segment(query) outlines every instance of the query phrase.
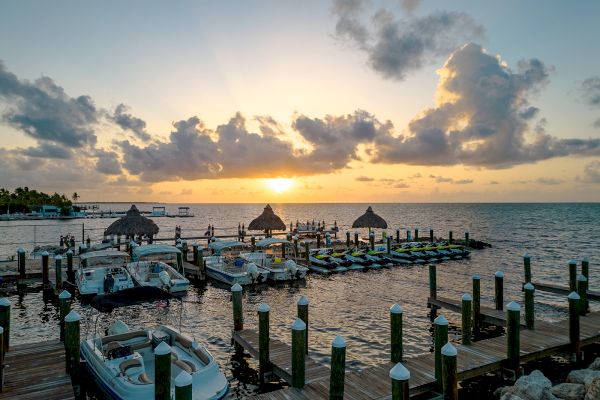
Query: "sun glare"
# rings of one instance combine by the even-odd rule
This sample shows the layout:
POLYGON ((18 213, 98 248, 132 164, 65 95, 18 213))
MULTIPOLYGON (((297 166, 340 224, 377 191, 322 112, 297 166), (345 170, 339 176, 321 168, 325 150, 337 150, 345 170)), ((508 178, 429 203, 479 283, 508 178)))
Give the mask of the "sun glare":
POLYGON ((293 179, 283 178, 275 178, 271 179, 266 179, 265 182, 267 186, 268 187, 273 191, 277 193, 281 193, 287 191, 293 184, 293 179))

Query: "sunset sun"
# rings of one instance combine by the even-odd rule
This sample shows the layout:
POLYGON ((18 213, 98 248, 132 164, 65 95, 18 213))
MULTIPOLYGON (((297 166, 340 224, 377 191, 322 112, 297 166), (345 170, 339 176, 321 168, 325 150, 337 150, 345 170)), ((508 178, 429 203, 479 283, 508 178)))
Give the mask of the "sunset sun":
POLYGON ((272 179, 266 179, 265 182, 266 186, 276 193, 282 193, 286 191, 292 186, 294 182, 293 179, 285 178, 274 178, 272 179))

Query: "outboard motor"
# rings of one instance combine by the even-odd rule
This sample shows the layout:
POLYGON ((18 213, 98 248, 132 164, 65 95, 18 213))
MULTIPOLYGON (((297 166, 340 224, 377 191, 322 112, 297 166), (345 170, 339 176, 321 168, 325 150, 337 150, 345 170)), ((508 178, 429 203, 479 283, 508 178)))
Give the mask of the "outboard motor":
POLYGON ((296 263, 292 260, 287 260, 285 263, 285 267, 290 271, 292 278, 297 279, 299 278, 299 270, 296 263))
POLYGON ((250 276, 252 280, 252 283, 259 283, 262 281, 262 277, 258 270, 258 266, 254 263, 250 263, 249 262, 247 271, 250 276))
POLYGON ((171 284, 171 280, 169 275, 167 271, 163 270, 161 272, 160 270, 159 277, 160 281, 162 282, 164 286, 169 287, 171 284))
POLYGON ((107 274, 104 280, 103 285, 104 292, 105 294, 110 293, 113 291, 115 281, 111 274, 107 274))

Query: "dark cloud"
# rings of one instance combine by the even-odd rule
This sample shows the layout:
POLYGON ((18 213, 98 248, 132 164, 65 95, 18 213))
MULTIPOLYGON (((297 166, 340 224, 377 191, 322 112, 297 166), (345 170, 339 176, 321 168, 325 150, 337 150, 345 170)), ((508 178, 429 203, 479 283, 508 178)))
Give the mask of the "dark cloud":
POLYGON ((452 178, 449 178, 441 176, 430 175, 429 177, 436 180, 434 181, 437 183, 446 183, 462 185, 463 184, 470 184, 474 182, 472 179, 466 179, 456 180, 452 178))
POLYGON ((122 168, 116 152, 111 151, 97 150, 96 153, 97 160, 95 166, 96 171, 103 174, 110 175, 118 175, 122 173, 122 168))
POLYGON ((371 182, 375 180, 374 178, 365 176, 360 176, 354 179, 357 181, 362 182, 371 182))
POLYGON ((72 153, 70 149, 62 145, 57 145, 47 142, 41 142, 38 147, 31 147, 21 150, 21 153, 26 156, 31 157, 42 158, 69 159, 72 157, 72 153))
POLYGON ((112 121, 124 130, 128 130, 135 134, 138 138, 144 141, 148 141, 151 140, 151 136, 147 133, 146 128, 146 122, 139 118, 135 117, 129 113, 128 114, 129 108, 123 104, 119 104, 115 109, 113 114, 111 117, 112 121))
POLYGON ((85 145, 94 145, 96 141, 93 125, 97 122, 101 114, 89 96, 69 97, 61 87, 55 84, 53 80, 47 77, 43 77, 31 82, 24 80, 19 80, 17 76, 7 70, 4 63, 0 60, 0 98, 6 105, 1 114, 2 119, 10 125, 36 140, 69 146, 73 148, 79 148, 85 145))
POLYGON ((474 182, 474 180, 470 179, 463 179, 459 180, 455 180, 451 183, 461 185, 467 184, 470 184, 474 182))
MULTIPOLYGON (((458 45, 466 41, 481 37, 484 31, 483 27, 467 14, 439 10, 423 17, 398 18, 392 12, 382 9, 373 14, 369 27, 364 21, 368 2, 355 0, 350 2, 334 1, 332 9, 337 18, 335 30, 337 38, 348 40, 367 54, 368 63, 373 69, 386 78, 401 80, 409 73, 447 54, 458 45)), ((413 11, 420 1, 403 1, 403 9, 413 11)))
POLYGON ((581 89, 582 97, 584 101, 588 104, 592 106, 600 106, 600 76, 593 76, 586 79, 582 82, 581 89))
POLYGON ((600 154, 600 139, 559 139, 543 132, 530 132, 529 122, 535 112, 528 102, 528 97, 548 82, 549 70, 541 61, 535 59, 520 61, 516 72, 510 69, 497 57, 487 54, 478 44, 468 44, 455 51, 446 62, 440 73, 441 78, 438 88, 438 106, 425 111, 422 116, 408 124, 411 135, 395 137, 389 135, 376 137, 377 154, 373 161, 387 163, 402 163, 422 165, 450 165, 459 164, 498 168, 506 168, 517 164, 530 163, 555 157, 574 155, 588 156, 600 154))

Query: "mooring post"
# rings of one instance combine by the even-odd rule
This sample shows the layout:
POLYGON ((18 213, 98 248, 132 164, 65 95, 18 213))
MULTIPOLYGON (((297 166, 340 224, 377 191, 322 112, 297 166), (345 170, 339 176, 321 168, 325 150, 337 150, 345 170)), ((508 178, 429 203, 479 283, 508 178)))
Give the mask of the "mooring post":
POLYGON ((470 246, 470 235, 468 231, 466 231, 465 234, 465 246, 468 247, 470 246))
POLYGON ((71 310, 71 301, 72 295, 68 291, 64 290, 58 295, 59 303, 60 330, 60 341, 64 342, 65 338, 65 324, 64 320, 71 310))
POLYGON ((520 374, 520 312, 521 308, 519 304, 513 301, 506 306, 507 314, 506 338, 507 342, 507 356, 508 368, 513 371, 515 375, 515 380, 520 374))
POLYGON ((344 396, 345 365, 346 353, 346 341, 340 336, 336 336, 332 342, 331 359, 330 385, 329 396, 329 400, 343 400, 344 396))
MULTIPOLYGON (((586 286, 589 290, 590 279, 589 274, 589 260, 587 256, 582 259, 581 267, 582 273, 586 278, 586 286)), ((586 296, 585 304, 585 308, 586 312, 589 312, 589 301, 586 296)))
POLYGON ((419 240, 419 229, 416 227, 415 226, 414 233, 414 240, 417 241, 419 240))
POLYGON ((571 292, 576 292, 577 290, 577 261, 573 259, 572 258, 569 262, 569 288, 571 292))
POLYGON ((375 233, 373 232, 372 231, 369 235, 370 250, 373 251, 374 251, 375 239, 375 233))
POLYGON ((234 331, 238 331, 243 330, 243 320, 242 291, 242 286, 236 283, 231 288, 232 297, 233 313, 234 331))
POLYGON ((530 330, 534 329, 535 321, 535 314, 534 295, 535 289, 534 285, 530 282, 526 283, 523 287, 525 302, 525 312, 526 328, 530 330))
POLYGON ((588 283, 586 277, 583 275, 579 275, 577 279, 577 292, 581 299, 579 307, 579 314, 584 317, 587 313, 587 297, 588 283))
POLYGON ((26 252, 24 248, 20 247, 17 249, 18 267, 19 274, 21 278, 25 278, 26 274, 26 252))
POLYGON ((351 235, 349 231, 347 231, 346 234, 346 248, 348 248, 348 250, 351 246, 351 235))
POLYGON ((429 233, 430 243, 434 243, 434 233, 433 228, 430 227, 429 229, 429 233))
POLYGON ((79 244, 79 253, 80 255, 85 253, 87 251, 87 247, 85 243, 83 243, 83 242, 79 244))
MULTIPOLYGON (((429 297, 434 300, 437 298, 437 294, 436 271, 436 264, 429 264, 429 283, 430 293, 429 297)), ((437 306, 430 304, 430 317, 433 321, 437 314, 437 306)))
POLYGON ((73 251, 69 249, 66 253, 67 259, 67 278, 69 282, 73 283, 74 281, 73 259, 73 251))
POLYGON ((395 363, 401 362, 403 357, 403 311, 400 305, 396 303, 397 304, 392 305, 390 309, 391 335, 391 361, 395 363))
POLYGON ((251 239, 251 252, 255 252, 256 248, 256 240, 255 236, 252 236, 251 239))
POLYGON ((46 285, 50 283, 49 278, 49 269, 48 265, 49 261, 49 254, 47 251, 43 251, 41 255, 42 255, 42 283, 44 287, 44 289, 46 285))
POLYGON ((309 244, 306 240, 304 243, 305 256, 306 266, 309 267, 310 267, 311 264, 310 259, 309 244))
POLYGON ((403 366, 399 361, 394 367, 390 370, 389 375, 391 379, 392 395, 392 400, 409 400, 409 389, 410 371, 403 366))
POLYGON ((435 367, 435 376, 438 386, 442 387, 442 358, 441 350, 444 345, 448 342, 448 321, 442 314, 435 319, 434 324, 434 345, 435 367))
POLYGON ((301 296, 297 303, 297 318, 301 319, 305 323, 306 327, 306 333, 305 344, 306 354, 308 354, 308 338, 309 316, 309 301, 307 297, 301 296))
POLYGON ((10 334, 11 306, 11 303, 9 299, 5 297, 0 298, 0 327, 2 327, 4 332, 4 339, 3 343, 4 353, 8 352, 9 348, 10 334))
POLYGON ((411 237, 411 233, 410 229, 407 229, 406 232, 407 242, 410 242, 412 240, 411 237))
POLYGON ((396 243, 400 243, 400 229, 396 229, 395 233, 395 237, 396 243))
POLYGON ((65 348, 66 372, 77 378, 80 364, 80 316, 76 311, 72 310, 67 315, 64 320, 65 322, 65 348))
POLYGON ((443 389, 443 400, 458 400, 458 390, 457 367, 457 349, 450 343, 446 343, 441 350, 442 357, 443 389))
POLYGON ((449 232, 448 238, 449 237, 448 241, 450 245, 451 244, 453 243, 453 232, 451 229, 449 232))
POLYGON ((0 394, 3 390, 4 386, 4 356, 5 356, 3 343, 4 341, 4 330, 0 325, 0 394))
POLYGON ((462 305, 461 309, 462 319, 462 339, 461 341, 463 345, 471 345, 472 323, 472 296, 466 292, 462 297, 462 305))
POLYGON ((175 391, 175 400, 192 400, 192 388, 193 378, 189 373, 185 371, 181 371, 177 376, 174 381, 175 391))
POLYGON ((192 246, 192 251, 193 259, 192 261, 194 265, 198 266, 198 245, 199 247, 198 243, 194 243, 192 246))
POLYGON ((57 292, 61 290, 62 288, 62 256, 58 255, 57 254, 54 258, 55 262, 55 278, 56 282, 55 284, 55 288, 57 292))
POLYGON ((476 274, 472 276, 472 281, 473 295, 472 293, 473 301, 473 331, 474 335, 478 335, 480 333, 481 325, 481 317, 480 312, 481 308, 480 303, 481 298, 480 287, 480 275, 476 274))
POLYGON ((504 273, 501 271, 497 271, 495 274, 495 306, 496 310, 503 310, 504 302, 503 298, 504 278, 504 273))
POLYGON ((297 258, 299 254, 298 240, 298 236, 294 235, 293 238, 294 253, 294 257, 296 257, 297 258))
POLYGON ((359 247, 359 234, 360 233, 356 232, 354 234, 354 243, 356 248, 358 249, 359 247))
POLYGON ((171 347, 166 342, 162 341, 154 350, 155 366, 155 375, 154 379, 155 383, 155 400, 171 400, 171 347))
POLYGON ((269 322, 269 316, 270 308, 267 304, 263 303, 258 306, 259 332, 259 380, 262 385, 265 381, 265 374, 271 370, 270 362, 269 343, 270 345, 269 322))
POLYGON ((184 253, 183 247, 181 243, 177 243, 176 247, 179 251, 176 255, 177 265, 177 269, 180 271, 184 270, 183 269, 184 253))
POLYGON ((580 325, 579 306, 581 299, 579 295, 575 292, 571 292, 568 296, 569 310, 569 335, 571 347, 571 350, 574 356, 574 361, 581 362, 580 330, 580 325))
POLYGON ((391 254, 392 244, 392 240, 391 236, 388 236, 387 239, 387 244, 386 246, 387 254, 391 254))
POLYGON ((305 349, 306 345, 305 341, 306 337, 305 333, 306 329, 306 324, 301 319, 297 318, 292 325, 292 386, 296 388, 303 388, 305 381, 305 359, 306 353, 305 349))
POLYGON ((321 235, 322 234, 318 233, 316 235, 316 246, 318 249, 321 248, 321 235))
POLYGON ((527 252, 523 255, 523 268, 525 272, 525 283, 527 283, 531 282, 531 258, 527 252))

